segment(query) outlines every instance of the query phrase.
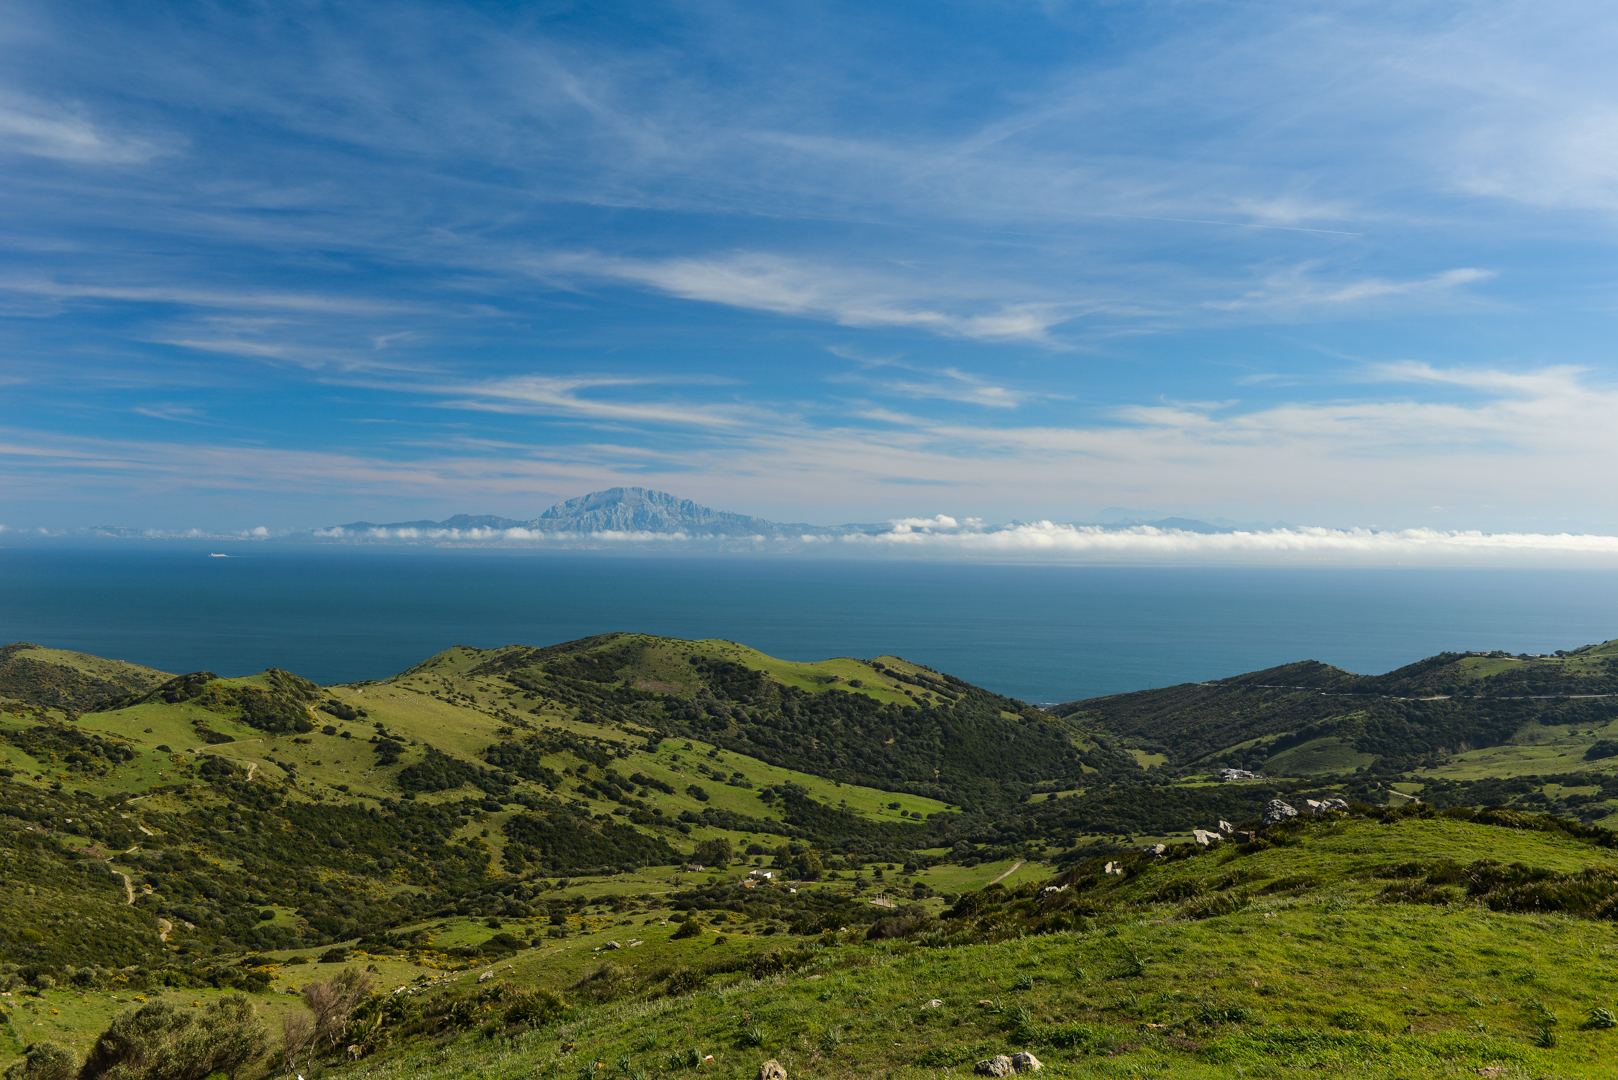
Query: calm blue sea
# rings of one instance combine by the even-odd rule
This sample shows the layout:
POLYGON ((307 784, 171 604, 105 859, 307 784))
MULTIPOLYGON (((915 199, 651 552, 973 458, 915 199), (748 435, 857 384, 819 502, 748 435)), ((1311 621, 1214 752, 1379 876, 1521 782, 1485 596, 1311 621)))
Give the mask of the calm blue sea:
POLYGON ((925 562, 737 558, 232 546, 233 557, 220 559, 189 545, 110 542, 89 547, 0 549, 0 642, 21 640, 119 658, 175 672, 205 669, 232 676, 278 666, 324 683, 388 676, 449 645, 547 644, 612 630, 733 639, 792 660, 894 653, 1030 702, 1053 702, 1223 676, 1310 657, 1363 673, 1378 673, 1448 648, 1544 652, 1618 637, 1618 571, 1127 568, 925 562))

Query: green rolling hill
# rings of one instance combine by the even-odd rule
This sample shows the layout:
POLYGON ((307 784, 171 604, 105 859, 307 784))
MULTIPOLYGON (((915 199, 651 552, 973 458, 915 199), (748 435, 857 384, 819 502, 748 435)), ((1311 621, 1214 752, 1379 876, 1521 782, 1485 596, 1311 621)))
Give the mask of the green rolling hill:
MULTIPOLYGON (((0 649, 0 979, 0 1061, 30 1080, 54 1079, 45 1042, 79 1062, 121 1010, 162 1006, 171 1023, 225 1024, 244 1007, 274 1028, 306 1010, 300 991, 346 970, 391 993, 363 998, 359 1073, 411 1077, 474 1059, 482 1076, 581 1073, 583 1054, 632 1079, 685 1073, 693 1049, 749 1074, 768 1055, 813 1078, 882 1069, 927 1076, 1022 1047, 1077 1074, 1114 1075, 1118 1063, 1171 1075, 1233 1076, 1327 1064, 1345 1077, 1505 1068, 1494 1075, 1604 1075, 1602 931, 1618 908, 1618 862, 1604 824, 1618 802, 1618 701, 1608 696, 1618 653, 1613 642, 1546 659, 1451 653, 1371 678, 1313 663, 1040 710, 893 656, 789 663, 731 642, 616 634, 544 647, 450 648, 389 679, 324 688, 278 668, 245 677, 169 673, 23 643, 0 649), (1267 802, 1345 796, 1353 813, 1260 829, 1267 802), (1223 818, 1256 834, 1203 851, 1184 841, 1223 818), (1217 783, 1220 766, 1259 769, 1264 781, 1217 783), (1355 942, 1380 942, 1369 967, 1355 942)), ((338 1070, 347 1043, 300 1060, 338 1070)), ((248 1071, 275 1069, 276 1033, 248 1071)))
POLYGON ((1604 771, 1612 764, 1584 754, 1615 733, 1608 728, 1618 717, 1618 640, 1551 657, 1513 657, 1502 653, 1438 655, 1381 676, 1360 676, 1310 660, 1225 679, 1071 703, 1052 709, 1052 714, 1110 734, 1122 745, 1164 755, 1171 766, 1182 771, 1232 766, 1288 776, 1470 772, 1468 763, 1506 746, 1539 747, 1507 769, 1494 769, 1496 775, 1548 769, 1555 772, 1604 771))

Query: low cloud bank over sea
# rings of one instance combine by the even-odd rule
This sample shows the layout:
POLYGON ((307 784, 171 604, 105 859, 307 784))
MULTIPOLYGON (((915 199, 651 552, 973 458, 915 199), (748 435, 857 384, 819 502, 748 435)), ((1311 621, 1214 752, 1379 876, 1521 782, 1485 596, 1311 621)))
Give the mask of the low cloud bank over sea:
POLYGON ((1475 530, 1340 528, 1285 524, 1232 526, 1185 518, 1097 523, 1063 523, 1046 520, 993 524, 945 515, 833 526, 786 524, 712 509, 661 492, 620 487, 570 500, 529 521, 465 514, 445 520, 386 523, 357 522, 300 532, 274 532, 265 525, 229 534, 102 527, 70 533, 0 528, 0 539, 83 537, 156 540, 181 539, 347 546, 392 545, 453 548, 492 547, 566 550, 630 550, 872 557, 955 557, 1132 563, 1190 563, 1618 565, 1618 536, 1561 532, 1486 532, 1475 530))

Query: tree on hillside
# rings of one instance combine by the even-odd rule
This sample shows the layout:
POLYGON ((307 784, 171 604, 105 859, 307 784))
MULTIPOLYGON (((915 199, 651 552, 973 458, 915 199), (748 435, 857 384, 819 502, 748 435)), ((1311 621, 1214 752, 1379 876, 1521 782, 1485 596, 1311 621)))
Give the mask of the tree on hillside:
POLYGON ((349 1023, 355 1010, 371 992, 373 981, 369 975, 350 966, 329 980, 307 983, 301 993, 311 1013, 315 1031, 313 1043, 316 1048, 335 1049, 345 1042, 349 1023))
POLYGON ((731 841, 727 838, 720 837, 701 841, 695 848, 692 858, 694 862, 709 866, 728 866, 733 859, 734 853, 731 841))

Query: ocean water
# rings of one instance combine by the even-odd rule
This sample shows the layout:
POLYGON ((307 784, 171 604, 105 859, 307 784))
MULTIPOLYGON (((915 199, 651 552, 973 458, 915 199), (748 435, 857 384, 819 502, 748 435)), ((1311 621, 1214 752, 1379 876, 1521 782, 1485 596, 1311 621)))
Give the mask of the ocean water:
POLYGON ((1375 674, 1448 648, 1545 652, 1618 637, 1618 571, 1522 570, 1160 568, 582 554, 235 546, 229 559, 185 543, 110 542, 74 548, 0 548, 0 642, 21 640, 128 660, 170 671, 241 675, 276 665, 323 683, 386 677, 450 645, 548 644, 613 630, 732 639, 792 660, 895 654, 1024 700, 1046 703, 1219 677, 1304 658, 1375 674))

